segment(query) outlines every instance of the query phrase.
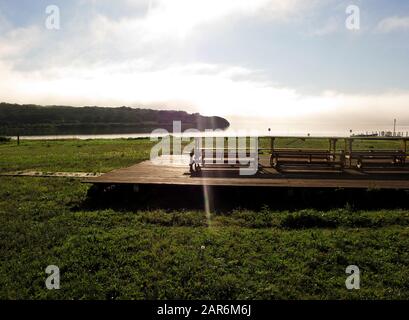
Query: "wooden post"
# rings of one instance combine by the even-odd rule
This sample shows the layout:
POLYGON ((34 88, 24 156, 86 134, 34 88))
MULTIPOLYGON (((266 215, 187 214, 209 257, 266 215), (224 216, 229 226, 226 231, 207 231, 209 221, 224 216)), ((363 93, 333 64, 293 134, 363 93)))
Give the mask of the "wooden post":
POLYGON ((270 142, 270 150, 271 154, 273 153, 274 149, 275 137, 271 137, 270 142))
POLYGON ((351 168, 352 164, 352 147, 353 139, 350 139, 348 140, 349 144, 349 156, 350 154, 349 165, 351 168))
POLYGON ((329 141, 330 147, 329 151, 334 153, 334 155, 336 151, 336 147, 337 139, 335 138, 330 138, 329 141))
POLYGON ((349 157, 349 167, 351 167, 352 163, 352 139, 350 138, 345 138, 345 156, 348 155, 349 157))
POLYGON ((336 148, 337 140, 336 138, 332 138, 331 141, 332 141, 331 145, 332 143, 332 149, 333 159, 335 162, 336 152, 336 148))
POLYGON ((20 136, 21 135, 17 134, 17 145, 20 145, 20 136))

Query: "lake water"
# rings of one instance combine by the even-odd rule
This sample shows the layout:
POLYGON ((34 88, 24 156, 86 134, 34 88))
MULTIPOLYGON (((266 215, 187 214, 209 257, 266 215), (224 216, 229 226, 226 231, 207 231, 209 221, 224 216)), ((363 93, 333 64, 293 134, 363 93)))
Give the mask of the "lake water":
MULTIPOLYGON (((155 134, 113 134, 91 135, 55 135, 33 136, 20 136, 20 140, 50 140, 73 139, 85 140, 94 139, 117 139, 140 138, 148 138, 161 137, 166 136, 165 134, 161 135, 155 134)), ((282 133, 278 134, 278 133, 250 131, 246 132, 239 132, 225 131, 223 132, 202 132, 198 133, 178 134, 174 134, 174 136, 181 137, 200 137, 204 136, 221 137, 229 137, 252 136, 273 136, 277 137, 281 136, 306 137, 309 135, 305 133, 296 133, 290 134, 282 133)), ((319 137, 334 136, 341 137, 345 137, 349 135, 329 134, 321 134, 316 134, 313 136, 319 137)), ((11 137, 14 139, 17 137, 11 137)))
MULTIPOLYGON (((293 124, 288 126, 283 125, 274 127, 268 130, 267 126, 256 125, 246 126, 239 126, 231 127, 227 130, 181 133, 155 134, 145 133, 123 134, 112 134, 74 135, 52 135, 30 136, 21 136, 20 139, 27 140, 46 140, 69 139, 78 139, 82 140, 91 139, 115 139, 140 138, 161 137, 170 134, 180 137, 215 136, 222 136, 226 137, 233 136, 273 136, 278 137, 282 136, 289 137, 306 137, 309 135, 313 137, 347 137, 351 134, 350 129, 340 128, 335 127, 311 126, 307 131, 303 125, 297 126, 293 124), (263 127, 266 129, 253 129, 256 127, 260 128, 263 127)), ((394 130, 389 126, 377 126, 376 128, 367 126, 360 126, 353 129, 352 133, 359 134, 394 130)), ((409 126, 397 126, 397 132, 401 132, 404 136, 408 136, 409 126)))

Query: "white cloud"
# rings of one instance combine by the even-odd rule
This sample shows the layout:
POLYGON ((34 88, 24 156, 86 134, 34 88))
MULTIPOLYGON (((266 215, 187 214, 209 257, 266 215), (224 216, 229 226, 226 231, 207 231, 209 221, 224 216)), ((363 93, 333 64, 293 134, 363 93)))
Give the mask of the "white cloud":
POLYGON ((18 58, 22 56, 40 44, 41 34, 39 28, 35 26, 30 27, 14 29, 8 32, 2 36, 0 36, 0 58, 18 58))
POLYGON ((48 64, 57 64, 76 63, 94 61, 101 58, 108 59, 112 57, 118 59, 149 56, 152 61, 157 57, 161 58, 169 56, 169 52, 177 50, 184 50, 196 33, 202 35, 209 31, 222 30, 225 25, 243 18, 267 19, 271 21, 282 21, 291 16, 296 17, 302 16, 308 8, 312 8, 325 0, 312 0, 307 2, 303 0, 174 0, 118 0, 124 14, 107 15, 106 10, 99 11, 98 6, 108 6, 108 0, 82 0, 78 10, 84 6, 91 6, 96 10, 90 10, 83 14, 88 14, 87 20, 83 15, 77 15, 65 21, 61 32, 50 32, 44 29, 43 24, 22 29, 13 30, 0 37, 0 58, 5 55, 14 55, 14 61, 23 60, 40 64, 46 68, 45 57, 48 64), (34 58, 26 56, 31 49, 38 51, 34 58))
MULTIPOLYGON (((166 37, 184 39, 195 31, 205 26, 216 22, 220 23, 224 23, 246 17, 252 17, 256 16, 276 20, 285 20, 290 14, 298 15, 302 14, 304 10, 316 4, 317 0, 308 2, 300 0, 211 0, 150 0, 151 2, 146 9, 146 15, 135 17, 129 17, 119 20, 114 20, 101 16, 95 21, 94 28, 100 36, 111 33, 115 36, 121 35, 132 39, 136 38, 140 41, 147 40, 162 40, 166 37)), ((140 8, 140 0, 136 3, 140 8)))
MULTIPOLYGON (((165 66, 176 61, 170 61, 175 58, 180 61, 186 51, 193 47, 195 31, 199 36, 209 31, 221 30, 225 25, 243 17, 262 18, 281 21, 292 15, 297 16, 303 14, 304 10, 316 4, 318 0, 307 2, 299 0, 171 0, 121 0, 124 8, 129 8, 127 14, 111 17, 100 13, 98 9, 87 13, 88 20, 81 16, 76 16, 65 22, 62 31, 52 32, 45 30, 43 25, 29 27, 12 30, 0 37, 0 59, 4 58, 11 59, 15 66, 22 63, 24 67, 45 68, 51 68, 59 65, 76 64, 84 65, 104 60, 117 61, 137 58, 146 58, 156 65, 165 66)), ((108 1, 82 0, 83 5, 100 5, 108 1)))
POLYGON ((409 16, 392 16, 394 17, 389 17, 382 20, 378 23, 377 29, 378 31, 387 33, 389 32, 398 31, 409 30, 409 16))
MULTIPOLYGON (((239 65, 223 65, 204 63, 193 58, 184 60, 183 56, 196 32, 205 32, 207 26, 218 26, 242 17, 254 17, 282 21, 292 16, 299 16, 319 1, 290 0, 286 1, 272 0, 154 0, 150 10, 146 15, 128 16, 115 19, 99 14, 91 16, 91 20, 84 25, 71 26, 66 23, 64 33, 51 33, 36 27, 17 29, 0 37, 0 100, 19 103, 116 106, 146 106, 202 112, 206 114, 226 116, 259 117, 274 123, 283 119, 312 119, 319 122, 329 118, 332 122, 345 121, 342 125, 348 126, 355 121, 383 121, 392 114, 397 117, 408 117, 409 92, 382 93, 370 95, 351 95, 339 93, 326 93, 314 95, 304 95, 291 88, 281 87, 272 83, 262 71, 249 69, 239 65), (20 60, 27 64, 40 61, 42 66, 28 70, 18 67, 20 60)), ((316 35, 328 34, 336 31, 336 21, 330 20, 316 35)), ((141 1, 121 0, 141 9, 145 4, 141 1)), ((391 22, 382 27, 392 31, 391 22)))
POLYGON ((368 95, 352 95, 334 92, 326 92, 316 95, 303 95, 292 89, 275 86, 267 81, 259 80, 258 74, 244 68, 218 65, 198 64, 173 65, 166 68, 154 69, 149 61, 143 59, 109 65, 98 63, 93 66, 81 68, 74 68, 69 66, 32 73, 13 70, 4 63, 0 65, 0 72, 9 80, 0 84, 0 97, 6 101, 21 103, 115 106, 143 106, 170 109, 179 109, 211 115, 217 115, 229 117, 234 116, 249 119, 256 117, 261 121, 269 119, 270 123, 275 124, 285 121, 292 121, 293 125, 305 121, 321 125, 348 127, 361 123, 384 123, 393 117, 408 121, 407 108, 409 101, 409 92, 390 92, 368 95))

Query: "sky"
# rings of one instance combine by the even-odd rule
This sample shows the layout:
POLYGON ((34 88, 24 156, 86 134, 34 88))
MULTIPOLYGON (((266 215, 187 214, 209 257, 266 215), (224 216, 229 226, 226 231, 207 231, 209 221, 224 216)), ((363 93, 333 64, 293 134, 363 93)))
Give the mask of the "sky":
POLYGON ((311 132, 383 130, 392 126, 394 117, 398 120, 398 129, 409 132, 409 1, 405 0, 205 0, 36 0, 0 0, 0 102, 50 104, 81 106, 85 105, 147 107, 158 109, 175 109, 226 117, 234 128, 263 129, 289 133, 297 131, 311 132), (352 30, 346 23, 352 14, 346 9, 352 5, 359 10, 359 27, 355 18, 352 30), (55 10, 47 11, 51 5, 58 9, 60 25, 56 29, 55 10))

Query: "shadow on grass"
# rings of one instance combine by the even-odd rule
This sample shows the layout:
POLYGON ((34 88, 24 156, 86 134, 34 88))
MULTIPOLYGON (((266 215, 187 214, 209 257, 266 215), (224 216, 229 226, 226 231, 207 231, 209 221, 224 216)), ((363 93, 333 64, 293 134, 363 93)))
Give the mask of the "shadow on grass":
MULTIPOLYGON (((310 208, 320 210, 330 210, 336 208, 345 208, 349 210, 409 209, 409 190, 381 190, 347 189, 292 188, 236 187, 208 187, 204 188, 200 186, 157 186, 142 185, 136 188, 132 185, 107 185, 105 186, 94 186, 89 189, 87 199, 76 209, 83 210, 103 209, 110 208, 120 211, 161 209, 166 210, 204 210, 208 207, 211 212, 226 212, 239 208, 259 211, 266 206, 271 209, 292 211, 310 208)), ((316 220, 313 224, 317 225, 316 220)))

